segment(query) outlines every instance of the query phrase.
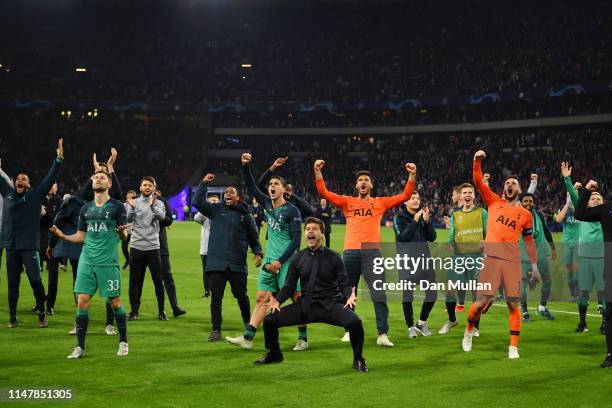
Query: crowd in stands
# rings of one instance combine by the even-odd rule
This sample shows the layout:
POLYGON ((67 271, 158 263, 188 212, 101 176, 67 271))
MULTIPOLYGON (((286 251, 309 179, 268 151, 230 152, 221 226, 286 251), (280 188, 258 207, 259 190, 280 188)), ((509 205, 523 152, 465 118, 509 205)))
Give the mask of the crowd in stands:
POLYGON ((89 2, 4 2, 0 11, 0 36, 6 40, 0 55, 0 97, 21 98, 55 97, 68 99, 95 98, 182 101, 309 101, 332 100, 383 101, 400 98, 455 94, 464 95, 522 89, 596 80, 609 80, 612 75, 612 48, 607 44, 612 35, 608 0, 488 2, 481 0, 426 2, 416 0, 343 2, 308 5, 235 5, 212 2, 173 2, 169 1, 127 2, 94 0, 89 2), (86 68, 86 72, 75 72, 76 67, 86 68))
POLYGON ((76 192, 88 179, 93 171, 92 156, 96 152, 98 161, 105 161, 109 158, 111 146, 118 150, 118 157, 115 167, 124 194, 130 189, 138 190, 140 178, 147 175, 153 176, 164 195, 173 194, 185 186, 189 178, 202 160, 202 142, 204 138, 194 125, 179 119, 135 117, 100 114, 96 117, 62 116, 57 113, 36 114, 12 110, 0 110, 0 120, 3 125, 0 135, 0 156, 2 168, 14 178, 20 171, 29 174, 33 186, 40 182, 50 167, 54 157, 58 139, 63 137, 66 158, 58 180, 59 190, 62 194, 76 192))

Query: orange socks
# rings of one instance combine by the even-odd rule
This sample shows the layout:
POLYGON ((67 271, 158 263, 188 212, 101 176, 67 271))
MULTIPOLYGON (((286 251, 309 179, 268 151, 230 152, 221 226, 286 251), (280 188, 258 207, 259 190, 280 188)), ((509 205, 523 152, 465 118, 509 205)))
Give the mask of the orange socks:
POLYGON ((510 335, 510 345, 518 348, 519 339, 521 324, 521 314, 518 307, 513 310, 509 313, 510 335))
POLYGON ((471 331, 476 323, 480 318, 481 314, 481 311, 478 311, 474 304, 471 304, 470 309, 468 315, 468 319, 466 327, 467 331, 471 331))

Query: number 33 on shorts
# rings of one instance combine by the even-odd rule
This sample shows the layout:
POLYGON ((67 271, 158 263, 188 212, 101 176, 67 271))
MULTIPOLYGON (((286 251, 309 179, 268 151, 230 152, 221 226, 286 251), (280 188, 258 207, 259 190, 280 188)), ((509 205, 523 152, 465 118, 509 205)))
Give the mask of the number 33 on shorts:
POLYGON ((118 291, 119 289, 119 280, 117 279, 115 280, 108 280, 107 283, 108 281, 107 291, 118 291))

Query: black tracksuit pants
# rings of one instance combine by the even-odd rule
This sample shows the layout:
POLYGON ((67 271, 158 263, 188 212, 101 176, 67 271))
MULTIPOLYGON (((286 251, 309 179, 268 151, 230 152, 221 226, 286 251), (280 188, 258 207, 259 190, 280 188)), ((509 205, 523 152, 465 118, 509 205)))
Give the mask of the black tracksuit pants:
POLYGON ((165 298, 163 282, 161 276, 161 259, 159 249, 143 251, 131 247, 130 257, 129 299, 130 297, 131 312, 138 313, 141 303, 142 289, 147 267, 148 267, 154 284, 158 307, 158 313, 164 312, 164 302, 165 298))
POLYGON ((16 318, 22 267, 24 267, 36 300, 36 305, 39 310, 44 310, 44 304, 46 296, 44 287, 42 282, 38 250, 17 250, 7 249, 6 259, 8 290, 9 313, 11 318, 16 318))
MULTIPOLYGON (((58 286, 59 267, 61 258, 55 257, 48 261, 48 291, 46 303, 47 309, 54 308, 55 306, 57 296, 58 286)), ((73 288, 76 279, 76 275, 78 267, 78 259, 69 259, 72 268, 73 282, 73 288)))
POLYGON ((210 305, 212 325, 212 330, 221 330, 222 318, 222 302, 227 282, 229 282, 233 296, 237 301, 240 309, 243 322, 246 324, 250 321, 250 311, 251 311, 249 298, 247 292, 247 273, 237 272, 233 272, 228 269, 224 271, 209 271, 206 273, 211 292, 211 305, 210 305))
POLYGON ((335 303, 329 309, 316 301, 311 304, 310 308, 306 314, 303 311, 301 301, 282 307, 280 311, 267 315, 263 322, 265 341, 265 347, 269 350, 275 353, 280 353, 279 338, 279 328, 283 327, 316 323, 325 323, 342 327, 350 333, 350 337, 351 345, 353 350, 354 358, 362 358, 362 354, 364 338, 364 331, 361 319, 351 310, 344 307, 342 303, 335 303))

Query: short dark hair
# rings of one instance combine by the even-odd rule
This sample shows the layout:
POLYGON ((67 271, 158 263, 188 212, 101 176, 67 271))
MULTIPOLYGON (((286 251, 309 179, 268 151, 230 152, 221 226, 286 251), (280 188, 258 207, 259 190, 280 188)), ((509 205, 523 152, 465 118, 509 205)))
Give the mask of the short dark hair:
POLYGON ((109 181, 109 182, 113 180, 112 179, 110 173, 104 170, 100 169, 100 170, 95 171, 93 175, 94 176, 101 173, 105 175, 109 181))
POLYGON ((319 227, 322 233, 325 233, 325 225, 319 218, 313 217, 307 217, 304 221, 304 227, 305 227, 309 224, 317 224, 319 227))
POLYGON ((154 185, 155 186, 156 186, 156 182, 154 178, 151 176, 145 176, 141 178, 139 185, 143 185, 141 184, 145 181, 148 181, 154 185))
POLYGON ((522 202, 523 198, 527 197, 531 197, 535 203, 535 198, 534 194, 530 193, 531 192, 528 192, 521 194, 520 199, 522 202))
POLYGON ((278 179, 284 188, 287 188, 287 184, 286 180, 282 177, 277 175, 272 175, 269 179, 268 183, 273 179, 278 179))
POLYGON ((356 173, 356 179, 360 179, 358 178, 362 176, 368 176, 372 181, 372 175, 370 171, 366 170, 361 170, 356 173))
POLYGON ((503 181, 503 185, 509 179, 516 179, 520 184, 520 180, 518 175, 512 174, 507 176, 506 176, 503 181))

